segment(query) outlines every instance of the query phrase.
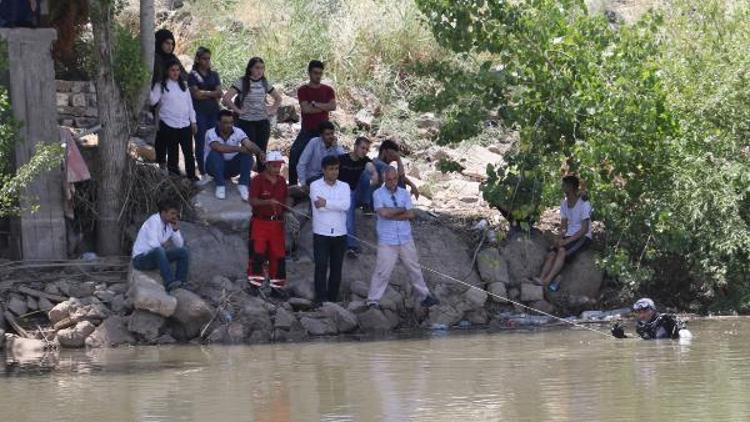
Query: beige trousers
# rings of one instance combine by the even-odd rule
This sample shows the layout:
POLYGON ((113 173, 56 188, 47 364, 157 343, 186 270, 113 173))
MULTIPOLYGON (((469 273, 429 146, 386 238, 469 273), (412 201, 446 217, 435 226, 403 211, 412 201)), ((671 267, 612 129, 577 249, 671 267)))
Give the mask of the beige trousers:
POLYGON ((429 290, 425 283, 418 261, 418 257, 414 240, 402 245, 391 245, 379 244, 378 246, 376 266, 371 281, 368 294, 368 302, 378 302, 384 294, 387 288, 393 270, 399 258, 406 267, 410 280, 414 288, 414 296, 417 301, 423 301, 429 294, 429 290))

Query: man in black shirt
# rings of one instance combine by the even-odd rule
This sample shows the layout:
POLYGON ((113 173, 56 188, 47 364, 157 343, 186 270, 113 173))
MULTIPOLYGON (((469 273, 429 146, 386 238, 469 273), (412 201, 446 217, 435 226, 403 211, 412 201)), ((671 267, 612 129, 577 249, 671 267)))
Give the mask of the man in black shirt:
POLYGON ((356 236, 355 211, 358 205, 368 206, 371 200, 369 186, 378 184, 378 174, 371 160, 367 155, 370 147, 370 140, 365 137, 358 137, 355 141, 353 151, 339 156, 340 167, 339 168, 339 180, 348 184, 351 191, 351 202, 347 217, 347 256, 356 258, 359 253, 359 248, 358 241, 352 236, 356 236))

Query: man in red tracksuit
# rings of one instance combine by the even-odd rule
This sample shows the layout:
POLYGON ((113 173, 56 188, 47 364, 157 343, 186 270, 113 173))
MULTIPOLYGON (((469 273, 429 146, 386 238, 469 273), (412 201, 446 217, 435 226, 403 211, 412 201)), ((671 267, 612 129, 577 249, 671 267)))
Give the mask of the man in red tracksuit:
POLYGON ((281 153, 277 151, 270 151, 266 158, 266 170, 252 178, 249 202, 252 207, 252 216, 250 222, 248 276, 248 282, 255 288, 261 287, 266 275, 263 267, 267 266, 271 286, 277 295, 283 296, 283 290, 286 284, 285 255, 285 235, 283 214, 285 210, 284 206, 291 206, 290 199, 287 194, 287 187, 286 180, 279 173, 284 162, 281 153))

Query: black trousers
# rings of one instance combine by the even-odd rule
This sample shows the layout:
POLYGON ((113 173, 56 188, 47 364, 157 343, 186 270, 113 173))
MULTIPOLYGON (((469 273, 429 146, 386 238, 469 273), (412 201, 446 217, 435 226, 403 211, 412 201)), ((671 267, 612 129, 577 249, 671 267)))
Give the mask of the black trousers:
MULTIPOLYGON (((264 153, 266 153, 270 137, 270 122, 268 119, 256 121, 250 121, 239 119, 237 125, 248 137, 248 139, 255 143, 264 153)), ((256 165, 256 171, 260 172, 264 170, 264 163, 258 162, 256 165)))
POLYGON ((179 151, 181 147, 184 158, 186 174, 189 179, 196 179, 195 164, 195 159, 193 149, 192 131, 190 126, 182 128, 173 128, 161 121, 160 120, 155 143, 156 161, 161 165, 166 162, 168 170, 173 174, 180 175, 179 164, 179 151))
POLYGON ((337 236, 326 236, 314 234, 313 243, 314 252, 315 270, 314 280, 315 288, 315 301, 320 303, 325 301, 336 302, 338 296, 342 273, 342 266, 347 244, 346 241, 347 235, 337 236))

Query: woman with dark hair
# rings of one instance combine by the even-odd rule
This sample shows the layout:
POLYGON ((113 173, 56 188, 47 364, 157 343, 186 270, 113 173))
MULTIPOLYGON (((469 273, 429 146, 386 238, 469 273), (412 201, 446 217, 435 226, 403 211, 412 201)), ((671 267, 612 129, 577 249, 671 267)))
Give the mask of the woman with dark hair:
POLYGON ((226 107, 235 112, 238 116, 237 126, 245 132, 249 139, 258 145, 262 151, 266 153, 270 132, 270 118, 276 114, 281 103, 282 98, 265 76, 265 62, 259 57, 253 57, 248 62, 244 76, 235 82, 223 97, 223 102, 226 107), (266 98, 268 94, 274 99, 271 106, 266 106, 266 98))
POLYGON ((173 59, 166 63, 162 78, 159 84, 153 86, 150 95, 150 103, 154 106, 158 106, 159 122, 155 145, 157 161, 163 169, 165 164, 170 173, 179 174, 179 148, 182 148, 187 178, 196 181, 195 168, 195 162, 193 153, 192 136, 197 132, 196 117, 191 96, 186 83, 181 74, 181 66, 179 60, 173 59))
MULTIPOLYGON (((178 60, 174 53, 175 45, 176 45, 174 36, 172 32, 166 29, 161 29, 155 32, 155 50, 154 65, 152 79, 152 88, 163 80, 167 62, 174 60, 178 60)), ((180 63, 181 72, 184 74, 184 69, 180 63)))
POLYGON ((205 160, 207 153, 204 153, 205 135, 208 129, 215 128, 220 108, 218 101, 223 95, 219 74, 211 68, 211 51, 204 47, 199 47, 196 53, 194 64, 188 78, 188 84, 193 100, 193 105, 196 113, 197 131, 195 138, 195 155, 199 173, 204 176, 199 184, 204 184, 211 180, 205 170, 205 160))

